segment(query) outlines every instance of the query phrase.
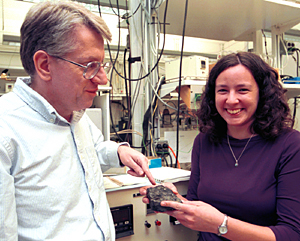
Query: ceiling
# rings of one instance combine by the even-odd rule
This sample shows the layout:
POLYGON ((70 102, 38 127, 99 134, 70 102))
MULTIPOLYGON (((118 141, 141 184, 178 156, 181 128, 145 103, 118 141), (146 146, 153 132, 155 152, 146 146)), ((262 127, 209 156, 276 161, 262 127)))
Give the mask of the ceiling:
MULTIPOLYGON (((272 26, 276 26, 280 28, 290 28, 299 23, 300 23, 300 4, 291 1, 273 0, 189 0, 188 4, 187 19, 186 23, 185 36, 227 41, 233 40, 244 41, 252 41, 254 32, 261 29, 270 30, 272 26)), ((169 0, 168 4, 166 34, 182 35, 183 31, 183 24, 186 0, 169 0)), ((160 6, 160 21, 163 22, 163 17, 166 1, 160 6)))

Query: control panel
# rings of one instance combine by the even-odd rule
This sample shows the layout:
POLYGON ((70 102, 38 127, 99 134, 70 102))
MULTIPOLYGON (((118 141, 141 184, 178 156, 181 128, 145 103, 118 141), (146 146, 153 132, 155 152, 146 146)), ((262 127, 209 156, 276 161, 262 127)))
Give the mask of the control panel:
POLYGON ((113 217, 115 229, 116 231, 116 238, 119 238, 127 236, 132 235, 134 234, 133 229, 133 205, 131 204, 127 205, 125 205, 111 208, 111 212, 113 217))
MULTIPOLYGON (((172 219, 169 215, 161 213, 156 213, 149 209, 149 205, 142 203, 142 197, 139 193, 139 187, 133 187, 121 188, 117 190, 107 191, 107 198, 112 211, 114 221, 116 229, 116 237, 118 241, 139 241, 143 240, 152 241, 179 241, 186 240, 187 236, 191 240, 197 240, 197 236, 198 232, 185 227, 176 220, 172 219), (132 209, 132 220, 131 218, 131 207, 132 209)), ((187 193, 188 181, 182 181, 173 184, 177 187, 179 194, 184 195, 187 193)))

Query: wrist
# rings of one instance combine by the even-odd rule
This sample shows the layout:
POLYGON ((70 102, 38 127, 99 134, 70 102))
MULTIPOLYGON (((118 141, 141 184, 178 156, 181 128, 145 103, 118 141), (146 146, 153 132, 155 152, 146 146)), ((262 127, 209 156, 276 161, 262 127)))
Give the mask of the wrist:
POLYGON ((119 165, 122 167, 126 166, 119 160, 119 165))
POLYGON ((119 165, 122 167, 126 166, 122 163, 119 152, 121 152, 121 149, 120 148, 125 146, 126 147, 130 147, 128 143, 124 142, 121 143, 120 142, 117 150, 117 154, 119 159, 119 165))
POLYGON ((126 166, 121 162, 120 156, 118 150, 117 153, 119 161, 119 165, 122 167, 126 166))

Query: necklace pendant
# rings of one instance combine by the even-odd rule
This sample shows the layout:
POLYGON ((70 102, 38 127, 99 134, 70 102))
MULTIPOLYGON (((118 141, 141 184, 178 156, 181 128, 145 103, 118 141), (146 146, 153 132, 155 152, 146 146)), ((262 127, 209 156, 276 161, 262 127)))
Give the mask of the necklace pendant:
POLYGON ((243 154, 247 146, 251 140, 254 135, 253 133, 250 138, 248 140, 245 146, 244 147, 244 148, 241 153, 239 157, 237 159, 231 147, 228 134, 227 135, 227 139, 228 145, 232 154, 232 157, 233 155, 235 161, 236 161, 235 165, 236 167, 238 166, 238 162, 243 154))

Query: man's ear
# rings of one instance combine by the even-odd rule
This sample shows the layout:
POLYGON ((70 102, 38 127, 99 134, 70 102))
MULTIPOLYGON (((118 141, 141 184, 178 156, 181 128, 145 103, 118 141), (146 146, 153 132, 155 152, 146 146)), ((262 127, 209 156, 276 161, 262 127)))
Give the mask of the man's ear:
POLYGON ((51 56, 46 52, 42 50, 39 50, 34 54, 33 59, 34 63, 36 71, 36 72, 39 76, 39 77, 45 81, 50 81, 52 77, 51 75, 50 66, 50 60, 51 56))

